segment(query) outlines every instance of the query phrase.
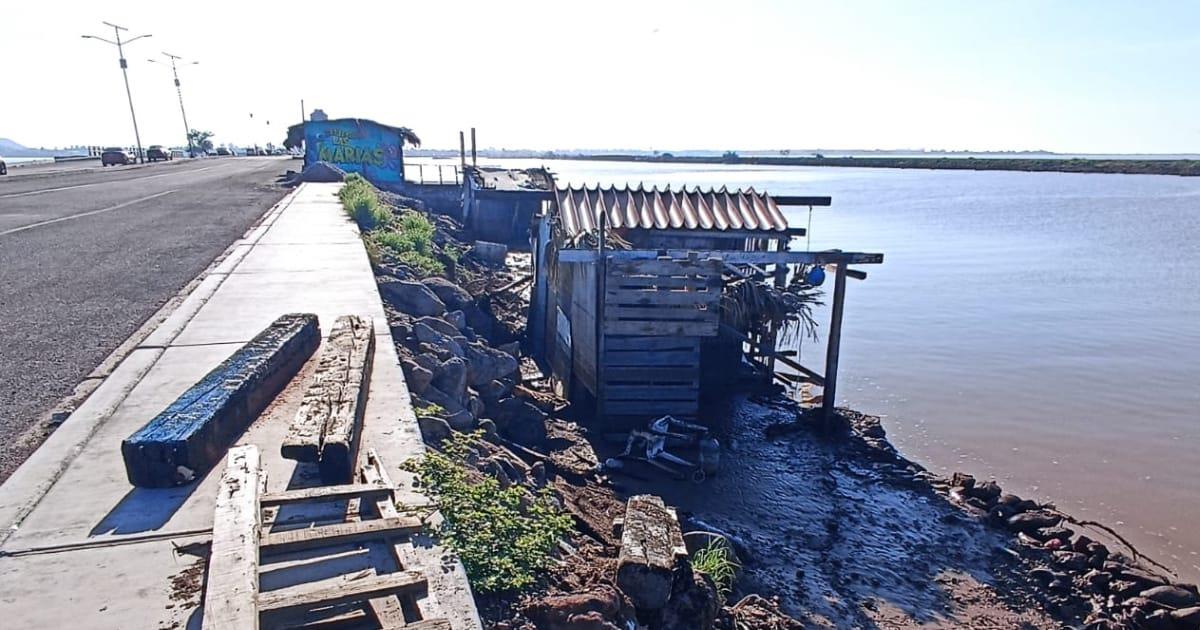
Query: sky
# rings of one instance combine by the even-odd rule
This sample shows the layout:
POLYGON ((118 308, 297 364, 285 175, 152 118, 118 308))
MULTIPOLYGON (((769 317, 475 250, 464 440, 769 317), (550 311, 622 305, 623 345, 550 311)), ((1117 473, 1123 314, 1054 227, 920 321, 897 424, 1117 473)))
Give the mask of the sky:
POLYGON ((266 1, 103 2, 38 0, 5 7, 0 28, 0 135, 30 146, 133 144, 132 124, 115 48, 80 35, 114 36, 102 20, 129 27, 126 37, 153 34, 128 46, 129 79, 143 144, 183 144, 184 128, 169 66, 146 61, 167 51, 199 63, 179 67, 190 126, 214 132, 217 143, 280 143, 287 125, 300 121, 301 101, 334 117, 363 117, 414 129, 428 148, 457 148, 458 130, 477 127, 480 147, 540 149, 851 149, 1044 150, 1086 153, 1193 153, 1200 149, 1200 2, 1017 1, 1001 2, 840 0, 763 2, 573 1, 272 2, 266 1))

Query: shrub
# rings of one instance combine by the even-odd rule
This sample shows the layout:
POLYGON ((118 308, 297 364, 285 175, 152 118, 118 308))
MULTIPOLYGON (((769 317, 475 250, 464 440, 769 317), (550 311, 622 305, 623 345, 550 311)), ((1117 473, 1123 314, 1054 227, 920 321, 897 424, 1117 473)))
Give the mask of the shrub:
POLYGON ((345 178, 343 185, 338 194, 346 213, 357 222, 361 230, 369 231, 387 223, 390 218, 390 213, 386 207, 380 200, 376 189, 358 173, 352 173, 345 178))
POLYGON ((387 230, 382 230, 373 234, 375 241, 382 247, 391 251, 403 263, 414 268, 424 275, 436 275, 444 272, 444 265, 433 256, 435 227, 425 216, 418 212, 406 209, 387 230))
POLYGON ((740 566, 736 560, 727 543, 720 539, 713 539, 704 547, 696 551, 691 560, 693 569, 708 576, 714 583, 722 599, 727 598, 731 590, 736 573, 740 566))
POLYGON ((531 498, 519 484, 503 489, 494 477, 471 478, 465 460, 472 446, 480 440, 481 432, 470 434, 456 434, 442 443, 442 453, 430 451, 421 458, 408 461, 405 466, 417 475, 420 483, 437 505, 444 519, 437 531, 443 543, 456 552, 463 564, 474 588, 480 592, 518 591, 533 585, 541 572, 547 568, 558 542, 573 529, 572 519, 556 506, 547 489, 531 498))

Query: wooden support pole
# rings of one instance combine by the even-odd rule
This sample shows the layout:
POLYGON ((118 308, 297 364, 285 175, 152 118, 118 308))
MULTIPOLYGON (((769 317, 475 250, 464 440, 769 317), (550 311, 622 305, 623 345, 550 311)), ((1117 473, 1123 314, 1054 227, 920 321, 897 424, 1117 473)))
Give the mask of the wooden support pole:
POLYGON ((460 138, 460 159, 461 165, 465 170, 466 164, 465 139, 464 132, 460 130, 459 134, 460 138))
POLYGON ((471 164, 473 167, 477 165, 476 134, 476 130, 473 126, 471 129, 471 164))
POLYGON ((835 408, 841 333, 844 305, 847 271, 847 265, 839 262, 836 266, 834 294, 831 315, 830 331, 827 344, 822 407, 825 427, 827 431, 832 429, 835 408))

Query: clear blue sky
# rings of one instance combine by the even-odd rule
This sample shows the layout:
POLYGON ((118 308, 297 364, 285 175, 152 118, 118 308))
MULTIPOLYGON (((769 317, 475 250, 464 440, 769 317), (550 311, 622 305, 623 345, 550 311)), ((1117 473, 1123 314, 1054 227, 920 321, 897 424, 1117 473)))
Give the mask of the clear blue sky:
POLYGON ((993 150, 1045 149, 1066 152, 1198 152, 1200 142, 1200 2, 973 2, 951 1, 726 2, 574 1, 311 3, 319 12, 306 14, 304 2, 77 2, 49 0, 5 10, 0 33, 0 134, 28 145, 132 143, 131 125, 114 49, 79 34, 106 35, 101 19, 155 35, 129 46, 130 76, 144 143, 182 143, 182 125, 168 68, 145 62, 165 50, 201 62, 182 70, 189 122, 231 143, 279 141, 284 126, 299 119, 300 99, 335 116, 358 116, 413 127, 430 147, 455 147, 458 129, 477 126, 482 145, 511 148, 768 149, 781 148, 915 148, 993 150))

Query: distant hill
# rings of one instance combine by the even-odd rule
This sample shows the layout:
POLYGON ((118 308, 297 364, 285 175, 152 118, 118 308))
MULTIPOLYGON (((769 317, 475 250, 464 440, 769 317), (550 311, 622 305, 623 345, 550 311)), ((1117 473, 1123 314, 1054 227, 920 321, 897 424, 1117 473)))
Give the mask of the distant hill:
POLYGON ((0 138, 0 155, 11 157, 51 157, 58 153, 62 151, 58 151, 43 149, 34 149, 26 147, 8 138, 0 138))

